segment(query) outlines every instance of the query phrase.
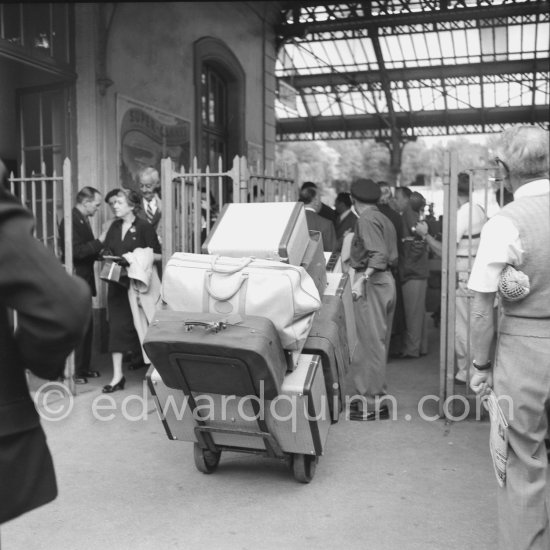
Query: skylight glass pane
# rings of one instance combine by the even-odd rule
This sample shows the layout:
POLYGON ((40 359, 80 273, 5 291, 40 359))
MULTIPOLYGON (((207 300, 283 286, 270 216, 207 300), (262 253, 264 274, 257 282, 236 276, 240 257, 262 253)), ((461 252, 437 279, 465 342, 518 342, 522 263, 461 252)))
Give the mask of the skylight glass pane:
POLYGON ((394 102, 394 107, 396 112, 410 111, 410 107, 408 101, 406 91, 402 89, 392 90, 392 95, 394 102))
POLYGON ((421 92, 419 89, 414 88, 409 90, 410 99, 411 107, 411 111, 416 112, 423 110, 423 100, 421 92))
POLYGON ((427 45, 428 45, 428 49, 430 53, 432 64, 435 64, 434 61, 440 62, 440 60, 443 56, 440 47, 440 41, 437 33, 425 33, 425 37, 427 45))
POLYGON ((463 63, 467 62, 468 54, 466 43, 466 33, 462 30, 458 30, 453 32, 453 38, 455 51, 455 55, 458 63, 463 63))
POLYGON ((413 34, 412 37, 414 48, 416 52, 418 60, 424 60, 428 58, 428 53, 425 40, 422 34, 413 34))
MULTIPOLYGON (((330 67, 335 67, 339 70, 342 70, 343 66, 343 60, 340 54, 339 49, 339 42, 322 41, 324 42, 318 44, 321 46, 322 44, 323 52, 322 57, 329 65, 324 67, 328 70, 330 70, 330 67)), ((325 64, 321 63, 321 67, 325 64)))
POLYGON ((394 62, 394 66, 399 67, 403 67, 403 56, 401 48, 399 42, 398 37, 394 35, 387 36, 387 46, 390 54, 390 58, 394 62))
POLYGON ((350 56, 350 60, 355 61, 356 65, 354 69, 361 70, 366 70, 368 67, 368 63, 365 52, 358 40, 354 39, 355 40, 346 40, 345 42, 346 48, 342 50, 345 56, 346 55, 344 52, 349 52, 346 54, 350 56))
POLYGON ((435 110, 444 110, 445 108, 445 103, 444 99, 442 95, 438 94, 433 99, 433 104, 432 109, 435 110))
POLYGON ((467 47, 471 62, 475 62, 479 61, 480 51, 480 34, 478 29, 469 29, 465 31, 466 35, 466 41, 467 47))
MULTIPOLYGON (((495 47, 495 52, 500 54, 508 52, 508 42, 507 27, 494 27, 495 47)), ((534 38, 532 42, 534 46, 534 38)), ((525 31, 524 33, 524 39, 525 37, 525 31)))
POLYGON ((537 52, 544 52, 548 53, 549 44, 550 40, 549 34, 550 30, 550 25, 547 23, 537 25, 537 52))
POLYGON ((481 87, 478 85, 470 85, 469 90, 471 105, 474 108, 480 108, 482 107, 481 96, 481 87))
POLYGON ((512 52, 516 53, 522 51, 522 26, 509 26, 508 29, 508 34, 509 52, 512 53, 512 52))
POLYGON ((444 31, 439 33, 439 37, 441 46, 441 56, 446 62, 454 56, 454 47, 452 37, 450 31, 444 31))
POLYGON ((297 99, 296 104, 298 112, 298 116, 301 117, 307 117, 308 115, 306 110, 304 104, 303 100, 301 96, 298 96, 297 99))
POLYGON ((461 108, 457 100, 456 88, 452 87, 448 87, 446 88, 447 94, 446 101, 448 110, 449 109, 456 109, 461 108))
POLYGON ((394 66, 392 53, 391 53, 386 37, 380 37, 380 40, 379 38, 383 59, 384 57, 386 67, 389 68, 393 68, 394 66))
POLYGON ((457 100, 457 108, 469 108, 473 105, 470 105, 470 90, 471 86, 465 85, 459 85, 454 88, 454 94, 457 100))
POLYGON ((403 56, 405 60, 414 60, 416 57, 413 47, 412 38, 411 40, 411 35, 405 34, 400 36, 401 44, 403 51, 403 56))
POLYGON ((485 83, 483 88, 484 92, 484 101, 483 101, 485 108, 490 108, 495 106, 495 85, 492 83, 485 83))
MULTIPOLYGON (((535 39, 536 25, 532 24, 526 24, 523 28, 523 47, 524 53, 532 53, 535 49, 535 39)), ((548 42, 546 46, 546 51, 548 51, 548 42)))
POLYGON ((369 63, 371 63, 371 69, 378 70, 378 64, 375 52, 370 38, 361 41, 361 45, 364 46, 369 63))
POLYGON ((315 96, 310 95, 306 95, 303 97, 305 104, 305 106, 308 113, 312 116, 318 116, 320 113, 320 109, 318 104, 317 103, 315 96))

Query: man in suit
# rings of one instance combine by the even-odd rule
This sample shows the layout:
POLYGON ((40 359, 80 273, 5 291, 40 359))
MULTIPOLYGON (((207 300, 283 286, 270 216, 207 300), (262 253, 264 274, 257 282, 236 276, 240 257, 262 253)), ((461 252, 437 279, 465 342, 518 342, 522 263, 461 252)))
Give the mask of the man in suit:
POLYGON ((32 236, 33 216, 2 185, 4 167, 0 161, 0 286, 0 484, 1 488, 0 509, 0 524, 13 519, 56 498, 57 488, 53 463, 39 419, 27 386, 25 368, 39 377, 54 380, 63 372, 66 357, 82 337, 83 328, 88 324, 90 312, 90 291, 82 280, 69 275, 51 252, 32 236), (14 331, 9 310, 17 311, 17 327, 14 331))
POLYGON ((337 218, 335 222, 335 229, 337 241, 336 250, 337 252, 341 251, 344 238, 346 234, 354 232, 358 217, 352 209, 352 200, 349 192, 342 192, 337 195, 335 202, 335 209, 337 213, 337 218))
POLYGON ((304 203, 308 229, 311 231, 318 231, 322 234, 323 248, 325 252, 333 252, 336 246, 336 235, 333 223, 319 214, 321 203, 317 189, 313 187, 307 187, 300 190, 299 200, 304 203))
MULTIPOLYGON (((74 273, 86 281, 90 289, 92 296, 96 296, 96 287, 94 271, 94 262, 99 259, 105 237, 106 229, 98 240, 94 235, 89 220, 95 215, 101 204, 101 193, 93 187, 86 186, 79 191, 76 196, 76 204, 72 211, 72 242, 74 273)), ((90 318, 84 337, 75 350, 75 384, 86 384, 89 378, 99 377, 100 373, 96 370, 91 370, 90 366, 92 353, 93 329, 93 322, 90 318)), ((64 246, 64 223, 62 220, 59 230, 62 246, 64 246)))
MULTIPOLYGON (((335 210, 319 200, 320 205, 317 213, 322 217, 327 219, 332 222, 335 223, 337 216, 337 214, 335 210)), ((307 181, 302 184, 300 192, 306 189, 311 188, 318 190, 317 185, 313 182, 307 181)))
POLYGON ((136 213, 140 218, 145 219, 154 227, 155 231, 159 234, 159 226, 161 218, 161 210, 162 206, 160 197, 158 193, 159 183, 160 180, 158 171, 152 167, 147 167, 139 172, 139 180, 141 199, 141 207, 136 213))

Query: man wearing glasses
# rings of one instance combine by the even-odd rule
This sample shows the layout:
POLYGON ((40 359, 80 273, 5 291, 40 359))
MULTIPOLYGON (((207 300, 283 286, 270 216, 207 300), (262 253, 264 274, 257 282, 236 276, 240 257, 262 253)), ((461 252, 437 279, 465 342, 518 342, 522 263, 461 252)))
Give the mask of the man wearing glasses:
POLYGON ((548 417, 550 406, 550 217, 549 134, 537 126, 514 126, 502 133, 498 162, 504 170, 505 185, 513 191, 514 199, 486 223, 481 233, 481 240, 468 285, 474 292, 472 315, 472 339, 473 373, 469 386, 482 397, 492 386, 509 424, 509 444, 505 485, 499 489, 499 550, 520 550, 527 549, 548 550, 550 546, 550 523, 548 503, 548 464, 545 441, 548 431, 548 417), (508 295, 503 287, 503 269, 509 265, 525 274, 529 281, 529 292, 520 297, 508 295), (502 295, 502 314, 498 329, 498 342, 493 366, 490 352, 493 335, 493 304, 497 288, 502 295))

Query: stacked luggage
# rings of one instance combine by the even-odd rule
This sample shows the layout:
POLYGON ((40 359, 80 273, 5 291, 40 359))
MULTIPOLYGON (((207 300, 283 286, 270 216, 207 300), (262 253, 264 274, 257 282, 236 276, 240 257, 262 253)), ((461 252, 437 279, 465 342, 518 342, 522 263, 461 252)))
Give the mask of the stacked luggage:
POLYGON ((158 310, 145 338, 144 347, 153 364, 146 376, 168 438, 194 442, 194 462, 201 472, 210 473, 216 470, 222 451, 250 452, 290 461, 295 479, 306 483, 312 479, 319 456, 323 454, 330 425, 337 422, 344 403, 343 381, 349 366, 356 339, 350 285, 347 275, 327 272, 320 233, 308 232, 302 203, 227 204, 203 247, 203 254, 175 253, 164 268, 162 288, 163 307, 158 310))

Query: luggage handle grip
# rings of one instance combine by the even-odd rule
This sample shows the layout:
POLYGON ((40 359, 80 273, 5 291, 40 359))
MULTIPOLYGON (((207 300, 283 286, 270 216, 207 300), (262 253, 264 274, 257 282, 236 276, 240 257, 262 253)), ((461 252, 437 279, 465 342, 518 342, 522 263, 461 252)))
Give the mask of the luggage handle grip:
POLYGON ((203 322, 205 321, 186 321, 184 324, 184 328, 186 332, 191 332, 193 328, 197 326, 204 327, 207 332, 212 332, 217 333, 221 330, 227 327, 226 323, 223 321, 203 322))
POLYGON ((242 263, 236 267, 230 268, 226 270, 216 266, 216 264, 220 256, 216 255, 213 259, 211 264, 211 268, 213 272, 223 274, 228 274, 228 275, 237 273, 246 267, 252 262, 254 258, 250 257, 248 258, 244 258, 242 263))
POLYGON ((228 301, 236 295, 239 291, 245 282, 248 278, 248 274, 242 274, 242 275, 235 289, 230 292, 226 295, 219 295, 214 292, 211 287, 211 280, 213 273, 208 271, 205 285, 206 283, 206 290, 210 296, 214 299, 218 301, 228 301))

